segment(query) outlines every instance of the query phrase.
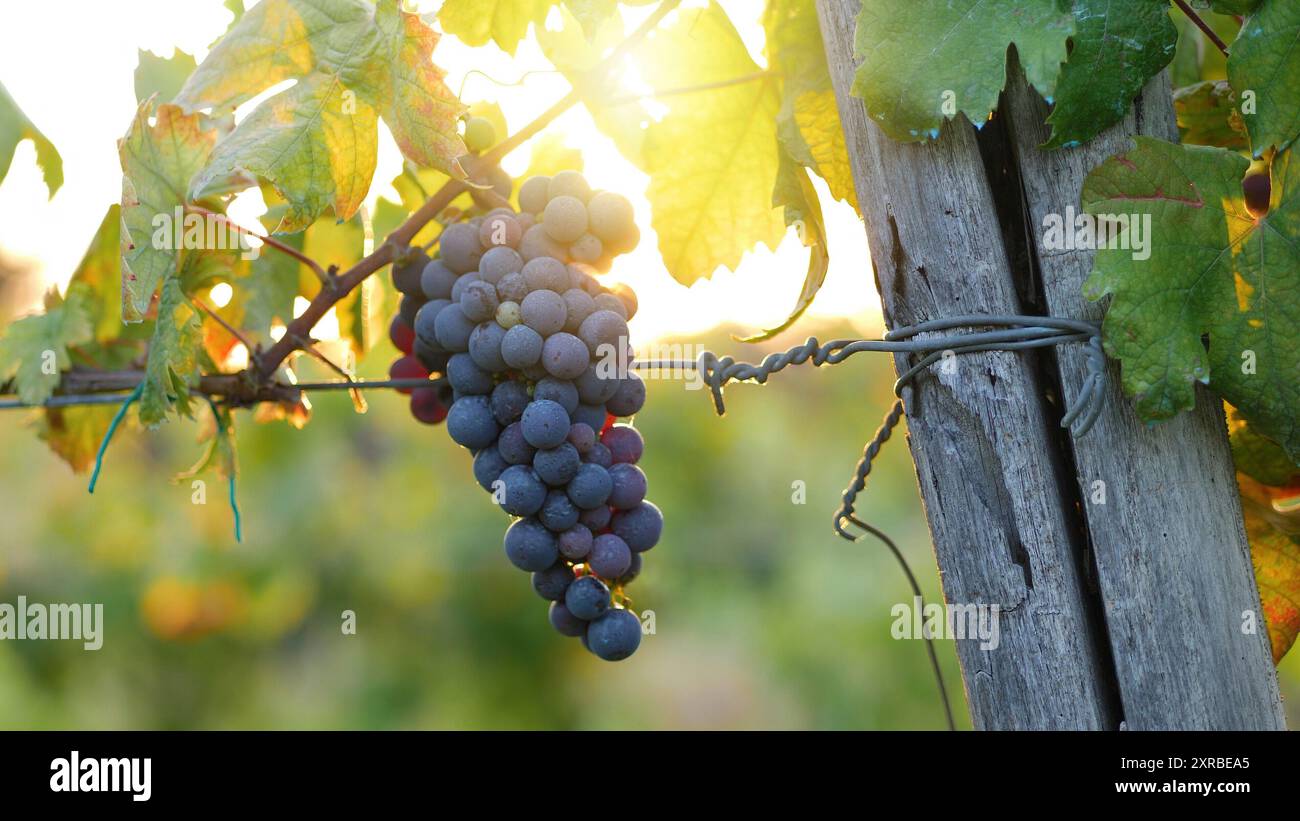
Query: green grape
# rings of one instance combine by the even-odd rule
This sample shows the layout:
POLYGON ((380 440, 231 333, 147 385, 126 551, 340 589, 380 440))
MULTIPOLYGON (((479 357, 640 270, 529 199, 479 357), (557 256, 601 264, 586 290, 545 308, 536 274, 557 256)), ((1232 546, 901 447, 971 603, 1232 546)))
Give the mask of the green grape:
POLYGON ((631 235, 632 231, 635 226, 634 211, 630 202, 623 196, 613 192, 603 191, 594 195, 588 203, 588 215, 590 231, 604 242, 611 243, 621 247, 631 235))
POLYGON ((561 196, 572 196, 584 203, 592 197, 592 191, 585 177, 577 171, 568 170, 557 173, 550 179, 547 192, 548 199, 552 200, 561 196))
POLYGON ((569 256, 576 261, 584 263, 593 263, 601 258, 604 254, 602 241, 590 232, 583 235, 569 246, 569 256))
POLYGON ((551 177, 539 175, 530 178, 522 184, 519 190, 519 201, 521 211, 536 215, 542 213, 546 206, 548 199, 548 189, 551 177))
POLYGON ((464 141, 469 151, 477 154, 492 147, 497 141, 496 129, 490 121, 481 117, 471 117, 466 121, 464 131, 464 141))
POLYGON ((495 318, 497 323, 508 330, 521 322, 521 316, 519 304, 513 301, 506 301, 500 303, 497 309, 495 318))
POLYGON ((551 238, 561 243, 572 243, 584 235, 587 229, 587 211, 581 200, 576 197, 568 195, 561 195, 551 199, 543 213, 542 224, 551 238))

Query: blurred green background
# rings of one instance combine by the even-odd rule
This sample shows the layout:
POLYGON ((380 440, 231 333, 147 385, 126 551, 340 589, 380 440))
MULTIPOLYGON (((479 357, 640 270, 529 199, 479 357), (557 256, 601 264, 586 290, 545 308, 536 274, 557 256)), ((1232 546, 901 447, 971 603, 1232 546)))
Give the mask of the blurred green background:
MULTIPOLYGON (((911 596, 891 557, 875 543, 848 544, 831 533, 830 518, 843 486, 890 399, 888 358, 862 355, 834 368, 792 367, 764 387, 739 384, 728 389, 728 416, 716 418, 707 395, 676 382, 651 382, 649 403, 636 422, 646 435, 651 498, 667 512, 666 532, 632 591, 637 608, 655 610, 657 631, 628 662, 604 664, 553 631, 527 577, 509 565, 500 546, 506 520, 471 479, 469 454, 409 417, 404 397, 375 391, 368 414, 356 415, 345 393, 315 396, 316 416, 304 431, 238 417, 244 542, 234 543, 224 484, 209 473, 206 505, 191 504, 191 486, 169 480, 198 457, 194 424, 172 424, 152 436, 128 429, 113 442, 97 493, 44 448, 17 412, 0 415, 1 600, 104 602, 106 626, 103 649, 87 653, 76 642, 0 641, 0 728, 943 728, 943 720, 922 643, 891 639, 889 607, 911 596), (356 611, 358 632, 346 637, 340 628, 342 610, 356 611), (806 481, 807 505, 792 504, 794 481, 806 481)), ((933 598, 939 585, 906 446, 900 436, 883 453, 860 510, 899 540, 933 598)), ((1292 723, 1300 721, 1300 653, 1282 665, 1292 723)), ((961 687, 952 642, 939 645, 948 683, 960 702, 961 687)), ((743 347, 719 332, 705 343, 727 353, 743 347)), ((823 339, 855 333, 848 327, 809 327, 823 339)), ((367 358, 372 376, 383 370, 384 349, 367 358)))

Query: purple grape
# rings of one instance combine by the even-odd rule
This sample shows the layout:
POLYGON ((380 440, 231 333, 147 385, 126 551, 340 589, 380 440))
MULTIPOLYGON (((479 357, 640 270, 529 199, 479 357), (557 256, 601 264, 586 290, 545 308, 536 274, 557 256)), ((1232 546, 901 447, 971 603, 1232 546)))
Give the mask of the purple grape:
POLYGON ((551 603, 548 615, 550 623, 560 634, 569 637, 577 637, 584 636, 587 630, 587 623, 573 615, 562 602, 557 601, 551 603))
POLYGON ((574 561, 579 561, 583 559, 589 554, 594 541, 591 531, 582 524, 575 524, 574 526, 560 534, 558 538, 558 548, 560 553, 564 558, 574 561))
POLYGON ((633 655, 638 648, 641 640, 642 631, 640 621, 627 609, 612 609, 590 623, 585 634, 585 645, 593 654, 606 661, 620 661, 633 655))
POLYGON ((578 473, 582 465, 578 451, 566 441, 555 448, 539 451, 534 455, 533 468, 542 480, 552 487, 562 487, 568 484, 578 473))
POLYGON ((630 510, 638 505, 644 500, 647 490, 647 481, 645 475, 638 466, 627 464, 614 464, 609 468, 608 472, 612 482, 612 489, 608 499, 609 505, 619 510, 630 510))
MULTIPOLYGON (((508 558, 516 567, 528 572, 538 572, 552 566, 558 557, 557 538, 534 519, 526 518, 515 521, 506 531, 504 542, 505 550, 508 558)), ((597 597, 588 591, 575 598, 583 604, 588 605, 597 597)), ((588 607, 584 612, 590 612, 592 608, 588 607)))
POLYGON ((607 469, 599 465, 587 463, 581 465, 567 486, 567 493, 577 507, 587 510, 605 506, 613 489, 613 481, 607 469))
POLYGON ((554 602, 563 600, 565 593, 574 580, 574 574, 572 568, 562 560, 558 560, 546 570, 534 572, 532 579, 534 590, 544 599, 554 602))
POLYGON ((644 441, 640 433, 632 425, 618 424, 612 427, 602 435, 601 442, 610 450, 614 463, 636 464, 642 456, 644 449, 644 441))
POLYGON ((573 615, 586 621, 594 620, 604 614, 610 608, 610 590, 599 578, 587 575, 576 579, 567 589, 565 597, 565 605, 573 615))
POLYGON ((627 544, 617 535, 610 533, 596 536, 591 550, 586 562, 591 570, 603 579, 617 579, 631 566, 632 553, 627 544))
POLYGON ((569 417, 562 406, 551 400, 533 400, 525 409, 521 421, 524 438, 534 447, 541 449, 556 447, 566 439, 571 423, 569 417))
POLYGON ((520 422, 514 422, 504 428, 498 439, 497 446, 501 455, 510 465, 530 465, 535 455, 535 449, 524 439, 520 422))
POLYGON ((494 417, 501 426, 508 426, 518 421, 531 400, 526 389, 521 383, 511 380, 507 380, 497 385, 491 395, 490 404, 494 417))
POLYGON ((662 533, 663 515, 652 502, 644 501, 636 507, 626 511, 622 511, 613 516, 611 524, 613 532, 624 540, 632 551, 640 553, 650 549, 656 545, 662 533))
POLYGON ((512 465, 502 472, 498 480, 501 484, 502 493, 499 502, 500 507, 508 513, 515 516, 532 516, 541 510, 546 501, 547 493, 546 487, 529 467, 522 465, 512 465))

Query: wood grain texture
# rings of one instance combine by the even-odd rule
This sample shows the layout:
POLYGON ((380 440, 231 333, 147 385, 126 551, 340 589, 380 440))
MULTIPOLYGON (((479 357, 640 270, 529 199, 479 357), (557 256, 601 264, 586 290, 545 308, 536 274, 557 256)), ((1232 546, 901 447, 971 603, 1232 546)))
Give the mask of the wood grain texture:
MULTIPOLYGON (((1284 716, 1262 616, 1258 633, 1242 634, 1243 612, 1261 613, 1220 402, 1205 389, 1198 392, 1196 410, 1152 428, 1142 424, 1121 392, 1119 367, 1112 362, 1108 404, 1092 432, 1072 445, 1098 577, 1126 723, 1130 729, 1283 729, 1284 716), (1105 504, 1092 504, 1089 489, 1104 481, 1105 504)), ((1080 197, 1086 174, 1106 158, 1132 148, 1131 134, 1178 140, 1168 75, 1155 78, 1124 121, 1081 148, 1047 152, 1037 148, 1048 139, 1047 106, 1017 72, 1007 94, 1007 116, 1045 301, 1052 315, 1100 320, 1103 306, 1085 301, 1080 289, 1092 266, 1092 251, 1046 251, 1041 244, 1043 219, 1049 214, 1065 215, 1068 206, 1081 210, 1080 197)), ((1061 347, 1055 350, 1065 396, 1072 399, 1082 384, 1086 364, 1079 348, 1061 347)))
MULTIPOLYGON (((985 652, 974 639, 956 642, 971 713, 976 728, 1117 729, 1120 719, 1103 638, 1083 585, 1083 534, 1073 501, 1075 478, 1061 459, 1035 359, 1024 354, 963 354, 953 374, 922 374, 909 404, 909 441, 948 602, 996 604, 1002 608, 1000 646, 985 652)), ((894 143, 867 119, 861 101, 848 95, 854 69, 852 46, 857 0, 818 0, 817 8, 887 323, 891 326, 965 313, 1018 313, 1021 309, 974 131, 964 124, 947 128, 935 145, 894 143)))

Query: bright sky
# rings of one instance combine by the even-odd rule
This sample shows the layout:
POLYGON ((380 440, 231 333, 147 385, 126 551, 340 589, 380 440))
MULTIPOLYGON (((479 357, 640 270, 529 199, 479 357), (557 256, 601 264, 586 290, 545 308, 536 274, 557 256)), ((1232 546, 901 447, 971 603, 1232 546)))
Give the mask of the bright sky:
MULTIPOLYGON (((176 47, 202 58, 208 44, 224 30, 231 17, 218 0, 65 0, 55 3, 8 3, 0 14, 0 81, 39 128, 53 141, 64 159, 65 185, 49 201, 29 141, 20 145, 7 178, 0 187, 0 246, 7 254, 34 261, 47 282, 64 286, 108 205, 119 198, 121 181, 115 142, 125 129, 134 108, 133 77, 138 48, 169 56, 176 47)), ((775 252, 762 248, 747 254, 734 274, 723 269, 688 289, 671 279, 660 260, 644 194, 648 178, 622 158, 579 105, 550 126, 583 152, 588 176, 594 186, 619 191, 633 200, 643 233, 641 247, 617 261, 611 277, 627 282, 637 291, 641 308, 631 327, 638 341, 687 338, 724 321, 756 329, 781 322, 801 289, 808 253, 790 231, 775 252)), ((501 87, 478 75, 465 76, 471 67, 505 82, 550 65, 530 39, 524 42, 513 59, 492 45, 471 49, 451 36, 442 39, 434 58, 448 73, 448 84, 467 102, 490 100, 500 104, 512 127, 524 125, 569 89, 557 74, 533 75, 523 87, 501 87)), ((878 330, 880 321, 864 230, 849 205, 832 201, 819 181, 832 261, 826 282, 807 315, 847 317, 866 334, 878 330)), ((745 0, 722 0, 755 59, 762 63, 763 30, 756 16, 759 5, 745 0)), ((388 183, 400 170, 401 156, 381 124, 379 165, 367 204, 382 196, 397 200, 388 183)), ((521 173, 528 165, 527 145, 502 163, 508 172, 521 173)), ((630 27, 649 11, 643 8, 624 11, 630 27)), ((247 225, 258 212, 242 207, 236 214, 247 225)), ((420 11, 434 10, 438 2, 423 2, 420 11)))

